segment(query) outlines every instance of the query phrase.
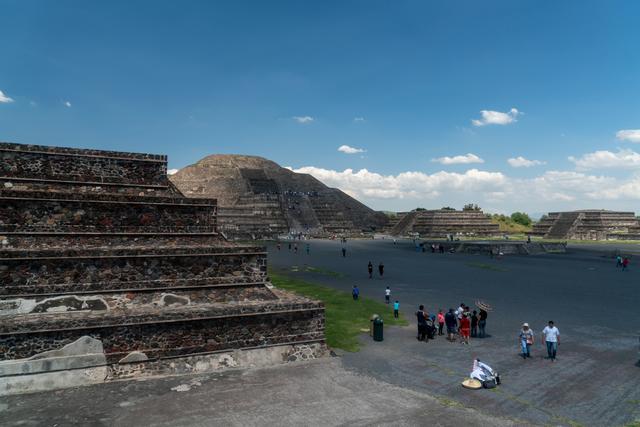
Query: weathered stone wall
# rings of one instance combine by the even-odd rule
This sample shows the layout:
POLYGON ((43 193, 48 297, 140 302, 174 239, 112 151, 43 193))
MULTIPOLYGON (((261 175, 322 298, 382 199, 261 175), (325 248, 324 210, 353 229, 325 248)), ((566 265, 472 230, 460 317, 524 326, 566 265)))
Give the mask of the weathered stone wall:
POLYGON ((249 250, 244 251, 231 247, 221 249, 193 248, 189 250, 165 249, 130 251, 115 251, 106 256, 97 254, 93 255, 88 251, 80 254, 70 250, 63 253, 53 250, 49 252, 43 251, 34 256, 31 252, 0 251, 0 295, 50 294, 55 293, 93 292, 103 290, 168 288, 174 286, 191 286, 229 282, 263 282, 266 275, 266 253, 249 250))
POLYGON ((166 156, 159 155, 113 152, 105 151, 4 143, 0 143, 0 176, 21 180, 27 180, 31 179, 41 181, 51 180, 62 181, 74 181, 98 183, 143 184, 157 184, 167 181, 166 156))
POLYGON ((158 232, 170 229, 175 232, 186 231, 215 231, 216 215, 215 202, 208 200, 198 201, 187 199, 176 199, 158 198, 152 201, 133 197, 119 196, 116 201, 114 196, 102 195, 68 195, 40 193, 27 194, 4 190, 0 194, 0 233, 8 231, 67 232, 75 231, 94 232, 114 231, 125 232, 158 232))
POLYGON ((38 331, 14 334, 0 334, 0 360, 27 358, 39 353, 60 348, 75 341, 82 336, 88 336, 102 341, 108 362, 117 362, 131 352, 138 351, 145 353, 150 358, 167 357, 217 351, 233 348, 245 348, 317 340, 323 340, 324 324, 324 313, 319 307, 315 310, 302 310, 216 318, 200 318, 182 321, 164 322, 151 315, 147 323, 116 325, 88 328, 85 323, 74 329, 67 329, 59 324, 56 331, 38 331))

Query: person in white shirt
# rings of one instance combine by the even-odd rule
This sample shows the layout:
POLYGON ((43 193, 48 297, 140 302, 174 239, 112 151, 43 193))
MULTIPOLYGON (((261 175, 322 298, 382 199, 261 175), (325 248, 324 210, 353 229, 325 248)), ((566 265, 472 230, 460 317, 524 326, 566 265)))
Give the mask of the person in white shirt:
POLYGON ((544 337, 548 355, 548 359, 555 362, 557 350, 558 345, 560 342, 560 333, 557 327, 555 327, 553 321, 549 321, 547 326, 543 329, 542 334, 544 337))
POLYGON ((388 304, 389 304, 391 292, 390 288, 387 286, 385 290, 385 303, 388 304))

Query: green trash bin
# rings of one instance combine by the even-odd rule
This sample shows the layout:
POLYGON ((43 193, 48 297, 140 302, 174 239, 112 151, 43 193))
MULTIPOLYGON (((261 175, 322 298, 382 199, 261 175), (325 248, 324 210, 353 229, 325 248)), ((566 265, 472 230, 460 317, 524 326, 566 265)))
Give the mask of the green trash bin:
POLYGON ((373 337, 374 341, 383 341, 383 321, 381 317, 377 317, 373 322, 373 337))

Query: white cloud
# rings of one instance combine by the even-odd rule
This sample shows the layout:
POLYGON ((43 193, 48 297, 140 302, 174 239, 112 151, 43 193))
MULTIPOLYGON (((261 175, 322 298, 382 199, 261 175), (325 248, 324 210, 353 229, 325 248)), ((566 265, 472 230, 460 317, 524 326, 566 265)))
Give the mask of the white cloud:
POLYGON ((347 145, 341 145, 337 150, 344 153, 349 154, 353 154, 362 153, 366 151, 366 150, 359 148, 352 147, 347 145))
POLYGON ((640 129, 637 129, 633 130, 621 130, 616 133, 617 140, 618 139, 624 141, 628 141, 636 143, 640 143, 640 129))
POLYGON ((63 103, 66 107, 71 108, 72 105, 71 105, 70 101, 66 101, 63 103))
POLYGON ((316 120, 313 117, 309 116, 295 116, 291 118, 300 124, 308 124, 316 120))
POLYGON ((546 164, 546 162, 537 160, 530 160, 525 158, 521 156, 520 156, 513 158, 509 158, 507 161, 509 165, 515 168, 526 167, 530 167, 535 166, 542 165, 546 164))
POLYGON ((356 123, 360 122, 364 122, 366 121, 364 117, 355 117, 353 120, 353 122, 357 122, 356 123))
POLYGON ((0 90, 0 103, 9 103, 14 102, 14 100, 8 96, 6 95, 0 90))
POLYGON ((471 153, 467 153, 466 155, 461 155, 450 157, 445 156, 445 157, 438 158, 432 159, 432 162, 436 162, 444 165, 461 164, 484 163, 484 160, 476 155, 471 153))
POLYGON ((601 150, 585 154, 578 158, 571 155, 568 159, 575 164, 577 169, 583 170, 607 168, 626 169, 635 169, 640 168, 640 153, 627 149, 614 152, 605 150, 601 150))
POLYGON ((432 174, 410 171, 401 173, 397 175, 383 175, 363 169, 356 171, 347 168, 342 172, 310 166, 292 170, 296 172, 310 174, 329 186, 338 188, 357 198, 394 199, 403 199, 407 198, 418 199, 439 197, 443 191, 499 191, 505 183, 506 178, 501 172, 489 172, 472 169, 462 173, 453 173, 442 171, 432 174))
POLYGON ((446 206, 462 207, 465 203, 477 203, 488 212, 510 213, 516 211, 535 213, 563 210, 590 209, 605 209, 632 210, 640 198, 640 172, 630 177, 622 178, 595 175, 576 171, 548 171, 534 178, 516 178, 497 172, 470 169, 463 173, 441 171, 429 174, 423 172, 409 171, 386 175, 363 169, 359 170, 347 169, 339 171, 309 166, 291 170, 310 174, 329 186, 338 188, 373 208, 399 211, 412 209, 418 206, 434 209, 446 206))
POLYGON ((499 125, 506 125, 517 121, 517 117, 523 114, 523 113, 512 107, 510 111, 505 113, 497 111, 487 110, 481 110, 481 119, 472 119, 472 124, 475 126, 482 126, 494 124, 499 125))
POLYGON ((168 169, 167 171, 167 175, 172 175, 178 172, 180 170, 178 169, 168 169))

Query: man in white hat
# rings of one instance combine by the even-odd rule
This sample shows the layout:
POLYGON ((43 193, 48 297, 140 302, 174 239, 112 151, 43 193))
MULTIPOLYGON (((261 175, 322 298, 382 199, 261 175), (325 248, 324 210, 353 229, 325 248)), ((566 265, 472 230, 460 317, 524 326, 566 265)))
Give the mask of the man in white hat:
POLYGON ((524 359, 531 357, 530 352, 530 348, 532 344, 533 346, 534 340, 534 333, 530 328, 528 323, 523 323, 522 328, 519 335, 519 340, 521 347, 522 351, 522 355, 524 359))

